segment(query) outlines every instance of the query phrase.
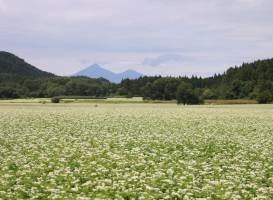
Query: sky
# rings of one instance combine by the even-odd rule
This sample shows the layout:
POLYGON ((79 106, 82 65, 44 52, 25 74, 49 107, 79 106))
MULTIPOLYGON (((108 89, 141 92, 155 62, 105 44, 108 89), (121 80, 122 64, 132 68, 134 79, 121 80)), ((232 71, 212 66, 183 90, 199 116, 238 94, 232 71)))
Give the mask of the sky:
POLYGON ((147 75, 170 75, 174 76, 183 75, 196 75, 204 77, 223 72, 229 67, 256 60, 273 57, 273 0, 267 0, 45 0, 0 0, 0 51, 9 51, 23 58, 28 62, 41 69, 60 75, 70 75, 82 69, 95 63, 115 72, 119 72, 129 69, 136 70, 147 75))

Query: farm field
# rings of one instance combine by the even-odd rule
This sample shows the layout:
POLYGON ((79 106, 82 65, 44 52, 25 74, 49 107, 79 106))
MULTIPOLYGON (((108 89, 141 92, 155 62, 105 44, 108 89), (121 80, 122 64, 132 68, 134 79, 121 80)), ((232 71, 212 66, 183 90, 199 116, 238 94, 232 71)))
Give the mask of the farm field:
POLYGON ((0 103, 0 199, 77 199, 81 200, 96 199, 273 199, 273 105, 223 105, 179 106, 171 104, 77 104, 0 103))

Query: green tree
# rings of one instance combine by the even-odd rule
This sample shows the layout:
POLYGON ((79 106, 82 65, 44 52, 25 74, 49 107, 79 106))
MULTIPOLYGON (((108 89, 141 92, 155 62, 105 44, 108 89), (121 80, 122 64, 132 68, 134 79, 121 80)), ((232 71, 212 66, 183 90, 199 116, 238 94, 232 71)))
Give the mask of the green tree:
POLYGON ((11 98, 18 98, 19 96, 16 90, 10 87, 0 87, 0 98, 8 99, 11 98))
POLYGON ((259 104, 266 104, 272 102, 272 95, 270 91, 268 89, 267 91, 263 91, 258 94, 257 100, 259 104))
POLYGON ((204 90, 203 94, 203 98, 206 99, 216 99, 217 97, 214 91, 210 89, 209 90, 208 88, 204 90))
POLYGON ((49 97, 60 96, 66 95, 65 94, 65 88, 62 86, 57 86, 53 87, 49 87, 47 90, 47 93, 49 97))
POLYGON ((180 104, 185 104, 183 105, 190 104, 200 104, 201 102, 200 98, 198 96, 194 91, 191 84, 183 82, 178 86, 177 91, 177 103, 180 104))

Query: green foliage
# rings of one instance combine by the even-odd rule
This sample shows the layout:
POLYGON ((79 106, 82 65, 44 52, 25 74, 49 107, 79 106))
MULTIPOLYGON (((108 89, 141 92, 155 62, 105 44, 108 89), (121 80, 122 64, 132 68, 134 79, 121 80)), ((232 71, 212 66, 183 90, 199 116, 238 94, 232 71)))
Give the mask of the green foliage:
POLYGON ((272 102, 273 98, 272 100, 272 95, 270 91, 268 89, 267 91, 263 91, 258 94, 258 98, 257 99, 258 103, 262 104, 266 104, 272 102))
POLYGON ((194 104, 198 104, 202 103, 198 96, 194 91, 191 84, 183 82, 178 86, 177 93, 177 103, 180 104, 185 104, 183 105, 190 104, 188 105, 194 104))
POLYGON ((0 98, 7 99, 18 98, 19 96, 19 94, 17 90, 11 87, 5 86, 7 87, 0 87, 0 98))
POLYGON ((271 81, 267 81, 263 80, 258 83, 257 90, 257 101, 261 104, 266 104, 272 102, 273 98, 273 83, 271 81))
POLYGON ((213 90, 212 89, 208 89, 208 88, 204 90, 202 95, 204 99, 216 99, 217 97, 217 96, 213 90))
POLYGON ((58 97, 52 97, 51 100, 52 103, 60 103, 60 98, 58 97))

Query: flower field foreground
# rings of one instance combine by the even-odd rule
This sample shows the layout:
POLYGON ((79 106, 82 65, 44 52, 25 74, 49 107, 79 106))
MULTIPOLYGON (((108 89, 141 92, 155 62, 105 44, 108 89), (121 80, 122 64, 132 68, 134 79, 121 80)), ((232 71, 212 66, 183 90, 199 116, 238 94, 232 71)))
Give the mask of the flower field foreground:
POLYGON ((211 106, 183 106, 155 104, 124 104, 114 105, 103 104, 96 106, 89 104, 61 104, 57 105, 47 104, 43 105, 35 104, 30 105, 22 104, 1 104, 0 109, 0 199, 145 199, 273 199, 273 105, 211 106))

